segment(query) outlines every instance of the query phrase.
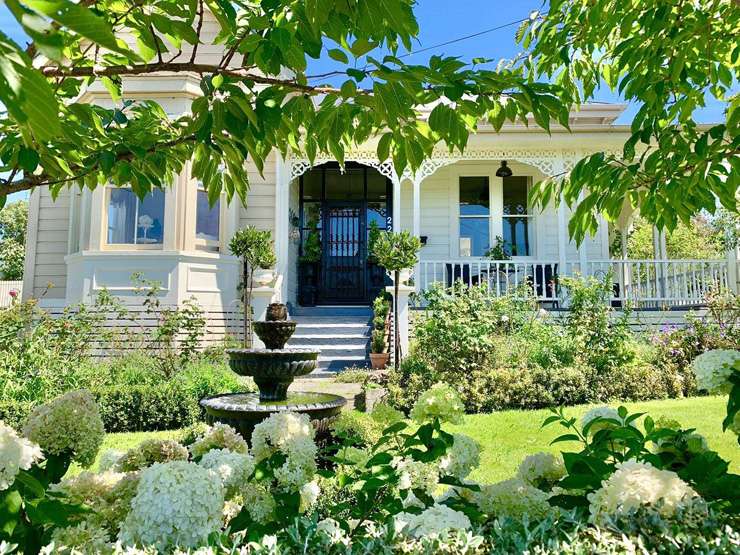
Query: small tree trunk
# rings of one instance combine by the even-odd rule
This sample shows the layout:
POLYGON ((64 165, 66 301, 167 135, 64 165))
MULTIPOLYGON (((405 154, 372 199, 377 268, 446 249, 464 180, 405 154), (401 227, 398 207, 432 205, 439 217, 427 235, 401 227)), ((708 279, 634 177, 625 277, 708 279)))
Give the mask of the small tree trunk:
POLYGON ((400 334, 398 324, 399 320, 398 315, 398 297, 399 291, 400 271, 396 270, 394 273, 394 323, 393 321, 394 329, 394 368, 399 371, 401 357, 400 338, 400 334))
POLYGON ((252 276, 253 270, 245 260, 243 268, 244 282, 243 296, 244 310, 244 344, 245 348, 252 348, 253 344, 252 331, 252 309, 251 305, 252 291, 252 276))

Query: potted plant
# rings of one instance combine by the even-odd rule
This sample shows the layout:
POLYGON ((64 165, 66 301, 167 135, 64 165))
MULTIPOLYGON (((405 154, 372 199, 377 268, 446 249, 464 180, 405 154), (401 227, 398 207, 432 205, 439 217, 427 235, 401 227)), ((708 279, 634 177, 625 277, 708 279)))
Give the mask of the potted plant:
POLYGON ((485 252, 485 256, 495 261, 511 260, 511 256, 506 248, 506 243, 501 236, 497 236, 494 245, 485 252))
MULTIPOLYGON (((401 271, 412 269, 418 261, 418 253, 422 246, 419 238, 413 236, 407 231, 398 232, 386 231, 380 233, 374 247, 373 254, 379 265, 394 273, 394 297, 393 301, 394 321, 398 323, 398 298, 399 286, 402 280, 401 271)), ((399 369, 401 354, 399 329, 395 324, 395 350, 395 368, 399 369)), ((407 282, 411 274, 403 281, 407 282)))
POLYGON ((372 369, 377 370, 384 369, 388 364, 390 353, 386 352, 385 329, 375 329, 372 331, 371 342, 371 347, 370 360, 372 369))
POLYGON ((301 304, 304 306, 314 306, 316 303, 316 296, 318 276, 318 264, 321 259, 321 242, 318 217, 314 217, 309 222, 308 226, 310 230, 302 247, 302 254, 299 258, 299 276, 301 292, 301 304))
POLYGON ((267 230, 259 230, 252 225, 237 231, 232 238, 229 244, 230 252, 242 260, 242 281, 240 285, 244 307, 244 348, 252 348, 252 310, 251 303, 254 284, 266 285, 274 279, 272 269, 276 260, 271 232, 267 230), (255 279, 255 275, 259 275, 259 280, 255 279), (268 272, 260 272, 264 269, 268 272))

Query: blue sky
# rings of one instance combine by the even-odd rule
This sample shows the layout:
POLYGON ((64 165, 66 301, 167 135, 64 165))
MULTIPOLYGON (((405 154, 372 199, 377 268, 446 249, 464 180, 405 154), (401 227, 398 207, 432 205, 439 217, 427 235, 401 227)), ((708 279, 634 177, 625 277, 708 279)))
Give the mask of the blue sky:
MULTIPOLYGON (((435 0, 419 0, 416 13, 420 28, 419 40, 414 49, 421 49, 524 18, 533 10, 541 9, 543 3, 539 0, 435 0)), ((423 63, 433 54, 458 56, 468 61, 476 56, 495 59, 514 57, 519 51, 514 36, 517 24, 487 34, 433 50, 410 56, 405 60, 415 63, 423 63)), ((24 43, 27 39, 3 3, 0 7, 0 28, 18 42, 24 43)), ((696 115, 699 122, 722 121, 722 104, 714 101, 696 115)), ((322 73, 335 67, 331 60, 320 60, 311 63, 310 74, 322 73)), ((620 98, 606 88, 596 93, 596 101, 619 102, 620 98)), ((616 123, 629 123, 635 111, 631 106, 616 123)))

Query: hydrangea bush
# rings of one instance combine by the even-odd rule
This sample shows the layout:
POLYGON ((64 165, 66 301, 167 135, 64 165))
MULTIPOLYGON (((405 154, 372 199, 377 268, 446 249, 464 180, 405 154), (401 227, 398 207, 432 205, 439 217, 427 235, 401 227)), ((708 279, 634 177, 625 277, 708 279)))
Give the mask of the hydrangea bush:
MULTIPOLYGON (((85 450, 72 442, 57 456, 0 424, 0 453, 9 455, 0 468, 5 490, 0 490, 0 502, 12 495, 22 498, 22 508, 18 526, 23 536, 0 529, 0 541, 19 543, 32 531, 47 544, 47 553, 89 553, 152 554, 160 552, 214 554, 221 553, 443 553, 470 554, 528 552, 534 553, 647 551, 732 553, 740 544, 730 515, 740 510, 740 477, 728 472, 728 466, 700 436, 672 421, 653 422, 649 416, 629 413, 625 408, 597 407, 580 422, 560 409, 544 421, 567 429, 554 443, 574 447, 559 454, 540 452, 524 457, 515 476, 494 484, 476 483, 469 478, 480 462, 480 447, 468 436, 446 432, 445 425, 462 419, 462 403, 452 388, 441 383, 420 397, 411 421, 381 412, 384 428, 372 444, 357 443, 352 437, 318 447, 313 426, 305 415, 278 412, 256 426, 249 446, 232 428, 221 424, 196 431, 188 449, 174 441, 147 442, 125 454, 106 454, 103 469, 61 479, 71 460, 85 450), (65 517, 36 521, 39 503, 65 517)), ((42 546, 23 544, 24 551, 35 552, 42 546)), ((60 441, 46 442, 55 450, 60 441)))

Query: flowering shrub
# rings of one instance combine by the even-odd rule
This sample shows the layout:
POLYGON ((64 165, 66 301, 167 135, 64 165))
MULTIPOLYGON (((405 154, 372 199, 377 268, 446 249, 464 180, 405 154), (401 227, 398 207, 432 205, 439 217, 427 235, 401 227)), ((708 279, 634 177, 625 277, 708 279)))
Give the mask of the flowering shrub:
POLYGON ((419 398, 411 412, 411 417, 419 423, 436 418, 443 422, 448 422, 456 424, 461 422, 464 411, 464 407, 456 391, 446 384, 442 383, 438 383, 433 386, 419 398))
POLYGON ((432 535, 441 535, 451 531, 468 530, 471 528, 471 521, 464 513, 456 511, 445 505, 435 504, 418 514, 400 513, 395 517, 395 525, 397 530, 417 538, 432 535))
POLYGON ((105 431, 97 406, 92 396, 88 391, 81 390, 68 393, 46 404, 38 406, 32 413, 23 429, 24 435, 41 446, 46 454, 60 455, 70 454, 72 460, 85 467, 92 464, 102 443, 105 431))
POLYGON ((188 450, 176 441, 169 439, 149 439, 144 441, 136 447, 131 449, 122 455, 115 464, 115 468, 119 471, 126 472, 141 470, 155 463, 161 463, 179 460, 188 460, 188 450))
POLYGON ((539 489, 545 491, 549 491, 553 485, 565 476, 565 467, 561 456, 544 452, 540 452, 526 457, 519 465, 517 473, 517 477, 526 483, 539 489))
POLYGON ((604 515, 612 515, 636 509, 649 504, 662 515, 667 516, 674 514, 679 507, 688 504, 699 495, 674 472, 666 470, 659 470, 650 464, 632 459, 617 464, 616 469, 610 477, 602 482, 602 487, 588 496, 591 518, 597 521, 603 519, 604 515))
POLYGON ((166 463, 156 463, 142 472, 136 494, 131 503, 131 510, 121 529, 120 538, 123 543, 151 545, 163 550, 172 546, 195 547, 204 544, 210 534, 220 529, 224 502, 224 491, 218 476, 206 469, 187 461, 174 461, 166 463))
POLYGON ((248 453, 248 447, 246 442, 234 429, 227 425, 220 423, 215 423, 213 426, 207 427, 203 435, 192 443, 188 448, 192 456, 196 461, 201 459, 207 452, 213 449, 227 449, 234 452, 243 453, 248 453))
POLYGON ((705 352, 697 357, 692 363, 692 367, 696 375, 697 385, 700 389, 716 394, 721 393, 728 393, 731 388, 730 377, 734 371, 733 367, 736 362, 740 360, 740 351, 732 350, 722 350, 718 349, 705 352))
POLYGON ((15 431, 0 421, 0 491, 8 489, 14 482, 20 470, 29 470, 31 466, 43 459, 44 457, 39 446, 30 441, 25 438, 19 437, 15 431))
POLYGON ((209 451, 203 456, 198 464, 203 467, 214 472, 220 479, 225 490, 227 499, 233 497, 241 487, 245 485, 254 470, 254 463, 253 459, 250 455, 231 451, 224 449, 214 449, 209 451))
POLYGON ((542 518, 553 510, 548 501, 549 495, 545 492, 527 483, 519 478, 512 478, 490 485, 482 486, 479 492, 475 493, 473 498, 479 509, 486 514, 519 518, 528 515, 532 518, 542 518))

